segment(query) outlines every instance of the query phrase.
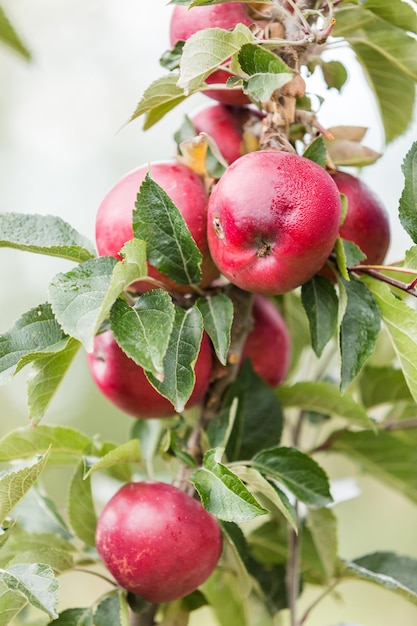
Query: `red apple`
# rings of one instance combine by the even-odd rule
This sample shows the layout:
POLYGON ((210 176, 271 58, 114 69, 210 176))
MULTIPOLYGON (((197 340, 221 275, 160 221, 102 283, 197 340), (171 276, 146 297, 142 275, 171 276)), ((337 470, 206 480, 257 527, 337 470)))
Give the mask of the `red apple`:
POLYGON ((322 266, 331 252, 338 235, 341 209, 341 203, 337 186, 329 174, 316 163, 295 154, 272 150, 261 150, 244 155, 230 165, 214 187, 209 200, 208 215, 208 241, 212 257, 222 274, 233 283, 245 290, 266 295, 283 294, 301 285, 312 277, 322 266))
POLYGON ((107 568, 122 587, 152 603, 166 603, 187 595, 204 583, 216 566, 222 550, 221 530, 217 521, 199 502, 176 487, 165 483, 153 481, 143 481, 124 485, 107 504, 99 517, 96 533, 96 544, 98 552, 107 568))
MULTIPOLYGON (((203 256, 202 268, 203 278, 200 287, 207 287, 218 275, 218 271, 211 259, 208 248, 207 239, 207 196, 202 179, 189 168, 174 161, 166 161, 143 165, 124 175, 108 192, 99 206, 96 217, 96 242, 99 254, 120 258, 119 253, 124 244, 133 237, 132 222, 132 213, 140 186, 148 172, 154 181, 161 186, 181 212, 195 241, 203 256)), ((191 287, 187 285, 179 285, 149 265, 149 276, 158 280, 171 289, 184 293, 191 291, 191 287)), ((149 288, 142 280, 131 287, 141 293, 149 288)))
MULTIPOLYGON (((116 342, 111 331, 107 331, 95 337, 93 351, 87 354, 87 360, 92 377, 97 386, 107 399, 123 411, 137 418, 160 418, 173 415, 175 411, 171 402, 157 392, 147 379, 142 368, 126 355, 116 342)), ((201 402, 208 388, 212 367, 212 354, 210 342, 207 336, 204 332, 195 368, 195 386, 186 406, 188 408, 201 402)))
POLYGON ((390 243, 390 233, 389 218, 384 206, 379 199, 365 182, 347 172, 337 171, 332 177, 341 193, 345 194, 348 202, 346 217, 340 229, 340 235, 343 239, 354 242, 366 256, 364 263, 378 265, 383 262, 390 243))
POLYGON ((244 125, 249 122, 261 119, 261 114, 256 110, 249 107, 235 107, 218 104, 214 104, 204 108, 191 115, 190 119, 195 129, 197 134, 203 132, 212 137, 220 151, 222 155, 229 164, 233 162, 238 158, 248 151, 244 143, 244 125))
MULTIPOLYGON (((172 47, 179 41, 186 41, 192 35, 201 30, 208 28, 220 28, 228 30, 232 29, 239 23, 249 26, 254 22, 249 16, 245 4, 238 2, 230 2, 222 4, 188 8, 184 6, 176 5, 171 16, 170 29, 170 39, 172 47)), ((216 89, 202 92, 208 96, 224 104, 235 105, 247 104, 249 100, 240 88, 234 89, 216 89)), ((206 79, 206 83, 224 85, 232 74, 223 70, 216 70, 206 79)))
POLYGON ((249 357, 254 371, 273 388, 283 382, 288 372, 291 358, 291 345, 289 331, 281 314, 273 301, 261 295, 256 295, 254 299, 253 310, 254 325, 246 340, 242 354, 242 363, 249 357))

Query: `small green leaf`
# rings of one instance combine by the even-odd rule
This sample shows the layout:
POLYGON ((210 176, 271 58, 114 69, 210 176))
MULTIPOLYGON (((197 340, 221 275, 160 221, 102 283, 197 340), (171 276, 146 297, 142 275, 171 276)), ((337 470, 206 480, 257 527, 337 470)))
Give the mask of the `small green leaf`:
POLYGON ((253 42, 253 34, 244 24, 239 24, 231 31, 219 28, 208 28, 195 33, 185 42, 180 67, 180 76, 177 85, 187 92, 201 88, 205 79, 223 63, 239 51, 243 44, 253 42))
POLYGON ((381 314, 377 303, 373 295, 366 285, 355 279, 348 281, 340 279, 347 296, 347 306, 342 321, 340 331, 341 375, 341 390, 344 391, 360 371, 367 359, 373 352, 380 329, 381 314))
POLYGON ((121 590, 117 590, 104 597, 98 604, 94 616, 94 626, 129 626, 128 607, 125 593, 121 590))
POLYGON ((328 382, 320 381, 314 382, 306 381, 297 383, 293 385, 281 385, 275 392, 280 400, 283 408, 296 407, 305 411, 312 411, 334 417, 341 417, 353 423, 366 428, 372 428, 372 423, 364 407, 353 399, 348 393, 342 394, 336 386, 328 382))
POLYGON ((417 312, 400 299, 393 294, 388 286, 380 281, 369 279, 367 282, 377 302, 381 312, 382 318, 387 329, 394 347, 399 359, 407 384, 414 399, 417 403, 417 312))
POLYGON ((274 392, 261 377, 254 372, 249 359, 243 366, 237 378, 229 387, 224 398, 223 407, 230 407, 237 398, 237 411, 233 426, 226 449, 226 455, 229 461, 243 459, 249 459, 261 450, 269 448, 273 445, 279 445, 283 426, 283 417, 280 403, 274 392))
POLYGON ((169 338, 172 331, 175 315, 175 308, 168 293, 161 289, 156 289, 145 293, 139 297, 133 306, 129 306, 124 300, 116 300, 111 310, 110 321, 112 331, 117 342, 126 354, 139 365, 156 376, 163 376, 163 361, 169 342, 169 338))
POLYGON ((366 258, 366 256, 355 243, 346 240, 342 240, 346 260, 346 264, 349 269, 360 263, 366 258))
POLYGON ((194 307, 185 310, 177 306, 175 310, 175 320, 164 362, 164 379, 160 381, 150 373, 146 372, 147 377, 158 392, 172 402, 176 412, 182 412, 192 392, 195 382, 194 366, 198 356, 202 337, 203 327, 202 317, 198 309, 194 307))
POLYGON ((328 88, 334 88, 340 91, 346 82, 348 77, 347 71, 344 65, 338 61, 331 61, 327 62, 324 62, 320 64, 324 79, 328 88))
POLYGON ((28 464, 20 468, 5 473, 0 476, 0 522, 3 522, 15 506, 36 481, 42 472, 48 460, 49 450, 43 455, 39 455, 28 464))
POLYGON ((7 17, 3 9, 0 6, 0 41, 8 46, 16 52, 23 56, 27 60, 31 60, 31 54, 22 41, 7 17))
POLYGON ((172 49, 165 51, 159 60, 161 66, 170 71, 177 70, 179 67, 182 54, 182 50, 184 45, 184 41, 178 41, 172 49))
POLYGON ((27 402, 32 425, 36 425, 44 415, 48 406, 80 347, 80 343, 71 337, 63 350, 34 360, 32 364, 32 372, 27 384, 28 397, 27 402))
POLYGON ((327 151, 325 143, 323 137, 319 134, 309 145, 304 152, 303 156, 318 164, 324 168, 327 162, 327 151))
POLYGON ((23 595, 29 602, 33 606, 48 614, 50 618, 55 619, 58 617, 57 609, 59 596, 59 584, 51 568, 47 565, 34 563, 36 564, 18 564, 12 565, 5 570, 0 570, 0 578, 11 590, 16 591, 23 595))
POLYGON ((164 190, 147 174, 140 188, 136 203, 136 207, 133 211, 133 230, 135 237, 146 241, 148 261, 154 267, 178 283, 192 285, 201 282, 201 268, 202 256, 192 237, 181 213, 164 190))
POLYGON ((93 626, 93 610, 89 607, 87 608, 77 608, 67 609, 62 612, 57 619, 52 622, 50 626, 93 626))
POLYGON ((401 223, 406 231, 410 236, 415 244, 417 241, 417 142, 414 142, 404 159, 402 166, 402 170, 405 178, 403 191, 400 199, 399 210, 399 216, 401 223))
POLYGON ((58 323, 53 313, 50 305, 46 303, 32 309, 22 315, 7 332, 0 335, 0 382, 7 382, 12 375, 34 359, 43 357, 48 354, 58 353, 65 348, 69 340, 58 323))
POLYGON ((200 588, 212 610, 219 626, 250 626, 248 599, 242 596, 242 591, 239 584, 239 580, 233 571, 228 569, 216 568, 212 574, 200 588))
POLYGON ((55 503, 40 491, 38 484, 35 484, 18 503, 14 508, 14 515, 19 521, 19 526, 28 533, 34 533, 38 534, 49 533, 53 533, 57 537, 62 537, 65 539, 72 539, 72 535, 70 532, 66 523, 60 514, 55 503))
POLYGON ((267 513, 267 510, 262 507, 248 490, 240 479, 223 464, 219 460, 221 449, 210 450, 204 455, 203 468, 194 471, 190 478, 197 490, 206 509, 221 520, 239 523, 267 513))
POLYGON ((231 330, 234 312, 232 301, 224 293, 197 299, 196 305, 202 314, 204 327, 210 338, 213 344, 217 357, 222 364, 226 365, 228 352, 230 344, 231 330))
POLYGON ((406 556, 400 556, 391 552, 377 552, 362 557, 351 562, 347 561, 342 563, 341 577, 344 579, 352 578, 374 583, 385 589, 392 591, 403 597, 414 604, 417 604, 417 586, 416 582, 417 560, 406 556))
MULTIPOLYGON (((356 141, 343 138, 339 139, 335 138, 336 139, 325 139, 325 144, 329 155, 335 166, 340 166, 363 167, 375 163, 382 155, 382 154, 356 141)), ((332 132, 330 128, 328 132, 332 132)))
MULTIPOLYGON (((83 262, 96 256, 94 248, 87 238, 81 235, 67 223, 57 216, 20 214, 16 213, 5 213, 0 215, 0 247, 9 247, 24 251, 59 257, 78 262, 83 262)), ((1 20, 1 7, 0 9, 0 22, 1 20)))
POLYGON ((312 458, 296 449, 287 447, 279 447, 264 451, 254 457, 252 464, 261 473, 274 479, 281 483, 293 493, 296 498, 313 508, 320 508, 329 504, 332 500, 330 493, 328 479, 324 471, 312 458))
POLYGON ((11 623, 13 619, 27 603, 27 599, 18 592, 11 591, 4 582, 3 583, 0 578, 0 626, 6 626, 11 623))
POLYGON ((87 446, 91 445, 91 439, 86 435, 70 427, 62 426, 39 425, 35 428, 29 427, 23 427, 9 432, 0 439, 0 462, 7 462, 19 459, 28 459, 37 454, 42 454, 46 449, 50 448, 50 452, 48 460, 49 464, 58 466, 72 464, 81 457, 87 446))
POLYGON ((97 522, 92 495, 90 478, 84 479, 84 464, 82 460, 78 465, 72 478, 70 486, 68 506, 68 515, 71 526, 78 538, 89 546, 95 547, 95 530, 97 522))
POLYGON ((185 100, 186 96, 183 89, 177 87, 178 74, 169 74, 154 81, 145 91, 140 101, 130 119, 131 122, 142 115, 145 115, 144 130, 148 129, 160 120, 166 114, 176 106, 185 100))
POLYGON ((333 284, 327 279, 317 275, 306 283, 302 285, 301 294, 301 299, 309 321, 312 346, 314 351, 319 358, 324 348, 330 340, 335 334, 337 326, 338 314, 338 298, 333 284))
POLYGON ((238 55, 238 59, 243 72, 249 75, 249 78, 243 80, 244 92, 257 101, 264 102, 268 100, 274 91, 291 81, 294 75, 290 68, 275 54, 253 43, 245 43, 241 48, 238 55))
POLYGON ((99 470, 107 469, 120 464, 137 463, 142 460, 140 449, 139 440, 137 439, 133 439, 116 447, 103 456, 98 460, 94 457, 88 457, 87 460, 88 461, 87 470, 84 474, 84 480, 92 473, 99 470))
MULTIPOLYGON (((317 510, 309 510, 306 518, 307 527, 311 540, 312 547, 314 547, 315 558, 311 560, 314 568, 317 568, 321 576, 328 581, 334 576, 337 560, 338 543, 337 540, 337 521, 333 511, 325 507, 317 510)), ((312 556, 310 551, 310 557, 312 556)))

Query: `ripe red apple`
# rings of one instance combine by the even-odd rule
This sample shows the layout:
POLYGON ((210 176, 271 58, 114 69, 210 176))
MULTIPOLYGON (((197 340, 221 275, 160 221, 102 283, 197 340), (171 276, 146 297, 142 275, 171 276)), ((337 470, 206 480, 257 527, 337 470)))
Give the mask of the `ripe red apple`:
POLYGON ((233 162, 238 158, 248 151, 244 143, 244 125, 252 120, 261 120, 261 115, 257 110, 247 107, 228 106, 220 104, 215 104, 204 108, 191 115, 190 119, 195 129, 197 134, 203 132, 212 137, 220 151, 222 155, 229 164, 233 162))
POLYGON ((122 587, 152 603, 166 603, 187 595, 203 584, 215 568, 221 553, 222 545, 220 526, 216 520, 199 502, 176 487, 165 483, 153 481, 143 481, 124 485, 107 504, 99 517, 96 533, 96 546, 99 554, 107 568, 122 587))
POLYGON ((252 314, 253 314, 254 325, 246 340, 242 354, 242 363, 249 357, 254 371, 273 388, 283 382, 288 372, 291 358, 291 344, 289 332, 284 319, 273 301, 261 295, 255 295, 252 314))
MULTIPOLYGON (((211 259, 208 248, 207 239, 207 196, 202 179, 189 168, 173 160, 142 165, 126 174, 109 190, 99 206, 96 217, 96 243, 99 254, 120 258, 119 253, 124 244, 133 238, 132 221, 132 213, 140 186, 148 172, 154 181, 161 186, 181 212, 195 241, 203 256, 202 268, 203 278, 200 287, 207 287, 218 275, 218 271, 211 259)), ((169 288, 184 293, 188 292, 192 289, 186 285, 179 285, 151 266, 148 266, 150 276, 160 281, 169 288)), ((150 287, 140 281, 131 287, 139 292, 144 292, 150 287)))
POLYGON ((389 218, 384 206, 379 199, 364 181, 346 172, 338 171, 331 175, 340 192, 346 195, 348 203, 346 217, 340 229, 340 235, 343 239, 354 242, 366 256, 364 263, 377 265, 383 262, 390 243, 390 233, 389 218))
POLYGON ((308 159, 298 155, 274 150, 261 150, 244 155, 228 167, 215 186, 210 196, 208 210, 208 241, 212 257, 222 274, 233 283, 250 292, 272 295, 285 293, 309 280, 321 267, 331 252, 338 235, 341 209, 340 196, 335 182, 323 168, 308 159))
MULTIPOLYGON (((107 331, 95 337, 93 351, 87 354, 87 360, 92 377, 97 386, 107 399, 123 411, 137 418, 160 418, 173 415, 175 411, 171 402, 157 392, 147 379, 142 368, 126 355, 116 342, 111 331, 107 331)), ((212 354, 210 342, 207 336, 204 332, 195 368, 195 386, 186 406, 188 408, 202 402, 209 384, 212 366, 212 354)))
MULTIPOLYGON (((189 8, 178 5, 174 7, 170 22, 170 39, 172 47, 179 41, 186 41, 190 36, 199 31, 208 28, 220 28, 228 30, 232 29, 239 23, 249 26, 254 22, 249 16, 245 4, 238 2, 230 2, 222 4, 189 8)), ((242 90, 234 88, 232 89, 218 89, 203 91, 204 94, 224 104, 237 105, 247 104, 249 100, 242 90)), ((223 70, 216 70, 205 80, 209 84, 225 84, 227 80, 232 74, 223 70)))

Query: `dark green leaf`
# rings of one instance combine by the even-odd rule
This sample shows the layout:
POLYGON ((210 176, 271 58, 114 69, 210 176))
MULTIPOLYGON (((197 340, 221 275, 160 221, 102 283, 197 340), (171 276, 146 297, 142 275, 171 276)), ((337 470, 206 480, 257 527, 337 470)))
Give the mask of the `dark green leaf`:
POLYGON ((346 309, 342 321, 340 331, 341 373, 341 390, 344 391, 360 371, 367 359, 373 352, 380 329, 381 313, 373 295, 366 285, 354 279, 347 281, 341 280, 347 297, 346 309))
POLYGON ((4 570, 0 570, 0 578, 12 591, 16 591, 20 593, 35 607, 48 614, 51 618, 56 619, 58 616, 57 610, 58 606, 59 586, 52 569, 48 565, 40 564, 16 564, 11 566, 4 570))
POLYGON ((318 164, 324 168, 327 162, 327 150, 323 138, 320 134, 318 137, 314 139, 312 143, 307 147, 303 154, 303 156, 318 164))
MULTIPOLYGON (((57 216, 11 213, 0 214, 0 247, 9 247, 24 251, 59 257, 78 262, 82 262, 96 256, 93 244, 88 239, 81 235, 67 223, 57 216)), ((0 9, 0 23, 1 19, 1 7, 0 9)))
POLYGON ((194 471, 190 478, 197 490, 206 509, 221 520, 239 523, 267 513, 265 509, 258 503, 239 478, 224 465, 220 461, 221 450, 210 450, 204 455, 203 468, 194 471))
POLYGON ((98 605, 94 615, 94 626, 129 626, 128 607, 125 592, 117 590, 101 600, 98 605))
POLYGON ((8 46, 16 52, 23 56, 27 60, 31 60, 31 54, 22 41, 7 17, 3 9, 0 6, 0 41, 8 46))
POLYGON ((332 500, 329 489, 328 479, 324 471, 312 458, 296 449, 287 447, 279 447, 264 451, 254 457, 252 465, 263 474, 277 480, 293 493, 295 497, 313 508, 318 508, 328 505, 332 500))
POLYGON ((399 210, 399 217, 402 225, 412 239, 414 243, 417 243, 417 142, 414 142, 406 156, 402 165, 402 170, 405 178, 403 191, 400 199, 399 210))
POLYGON ((249 359, 242 368, 235 382, 228 388, 224 401, 224 407, 231 407, 233 401, 237 398, 237 411, 232 430, 226 449, 226 455, 229 461, 243 459, 249 459, 261 450, 280 444, 283 422, 283 417, 280 403, 272 389, 254 372, 249 359))
POLYGON ((318 357, 322 354, 323 350, 326 345, 334 335, 337 327, 338 303, 338 298, 333 284, 327 279, 317 275, 306 283, 302 285, 301 294, 301 300, 309 320, 311 339, 313 349, 318 357))
POLYGON ((144 130, 148 129, 160 120, 167 113, 183 101, 187 97, 183 89, 177 87, 178 78, 178 74, 169 74, 154 81, 144 92, 142 98, 130 119, 131 122, 142 115, 145 115, 144 130))
POLYGON ((57 353, 66 347, 69 339, 58 323, 53 313, 50 305, 46 303, 32 309, 21 316, 7 332, 0 335, 0 382, 5 382, 17 371, 35 359, 50 354, 57 353))
POLYGON ((362 580, 377 584, 381 587, 394 592, 405 598, 414 604, 417 604, 417 583, 416 585, 417 560, 406 556, 400 556, 391 552, 378 552, 361 557, 351 562, 347 561, 343 563, 341 575, 344 578, 353 578, 362 580))
POLYGON ((72 528, 79 539, 80 539, 89 546, 95 547, 95 530, 97 522, 92 495, 90 478, 84 479, 84 464, 82 460, 78 465, 72 478, 69 492, 68 511, 69 520, 72 528))
POLYGON ((366 258, 366 256, 355 243, 346 240, 342 240, 344 250, 346 259, 346 264, 348 268, 353 267, 358 264, 366 258))
POLYGON ((212 296, 197 299, 196 305, 200 311, 203 317, 204 328, 210 337, 214 347, 217 357, 222 364, 226 365, 228 351, 230 344, 231 329, 234 312, 232 301, 224 294, 219 294, 212 296))
POLYGON ((325 81, 328 88, 335 88, 340 91, 347 80, 348 76, 347 71, 344 65, 337 61, 331 61, 327 62, 323 62, 321 65, 321 68, 323 75, 325 81))
POLYGON ((52 622, 50 626, 93 626, 93 610, 89 607, 87 608, 76 608, 68 609, 62 612, 57 619, 52 622))
POLYGON ((161 66, 170 71, 178 69, 180 64, 184 42, 182 41, 178 41, 173 48, 164 52, 160 59, 161 66))
POLYGON ((194 366, 198 356, 203 330, 203 322, 199 310, 195 307, 185 310, 177 306, 175 310, 175 320, 168 347, 164 360, 164 377, 163 381, 157 380, 151 373, 146 372, 148 378, 152 384, 164 397, 168 398, 177 412, 182 412, 192 392, 195 382, 194 366))
POLYGON ((175 309, 169 294, 161 289, 155 289, 141 295, 132 307, 123 300, 116 300, 112 308, 110 318, 111 329, 117 342, 127 355, 143 368, 160 377, 163 375, 163 360, 167 350, 175 316, 175 309))
POLYGON ((146 241, 148 261, 157 269, 178 283, 192 285, 201 282, 201 268, 202 256, 193 239, 182 215, 165 191, 147 174, 140 188, 133 214, 133 229, 135 237, 146 241))

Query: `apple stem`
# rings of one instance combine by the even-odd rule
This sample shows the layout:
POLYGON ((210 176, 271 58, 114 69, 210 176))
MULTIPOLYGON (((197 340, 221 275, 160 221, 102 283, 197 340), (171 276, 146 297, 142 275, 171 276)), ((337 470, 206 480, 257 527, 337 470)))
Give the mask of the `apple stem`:
POLYGON ((159 605, 153 605, 145 611, 139 614, 132 611, 130 611, 130 615, 129 626, 155 626, 156 623, 154 619, 159 605))

